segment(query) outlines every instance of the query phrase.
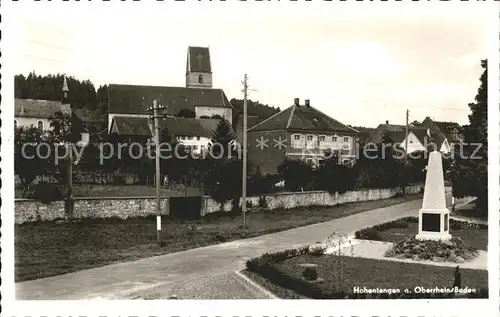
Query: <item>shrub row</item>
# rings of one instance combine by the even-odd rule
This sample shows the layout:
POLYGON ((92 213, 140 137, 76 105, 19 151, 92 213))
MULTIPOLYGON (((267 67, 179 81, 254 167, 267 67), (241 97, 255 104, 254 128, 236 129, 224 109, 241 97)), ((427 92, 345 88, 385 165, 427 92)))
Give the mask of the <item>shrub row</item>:
POLYGON ((297 249, 289 249, 272 253, 266 253, 258 257, 251 259, 246 262, 247 269, 260 275, 267 279, 271 282, 285 288, 291 289, 307 297, 314 299, 362 299, 366 298, 377 299, 408 299, 431 298, 488 298, 488 288, 481 288, 478 292, 465 295, 459 295, 452 293, 419 294, 419 293, 375 294, 347 292, 331 289, 323 289, 319 286, 304 279, 293 277, 283 272, 274 266, 274 264, 299 255, 308 254, 310 250, 308 246, 297 249))

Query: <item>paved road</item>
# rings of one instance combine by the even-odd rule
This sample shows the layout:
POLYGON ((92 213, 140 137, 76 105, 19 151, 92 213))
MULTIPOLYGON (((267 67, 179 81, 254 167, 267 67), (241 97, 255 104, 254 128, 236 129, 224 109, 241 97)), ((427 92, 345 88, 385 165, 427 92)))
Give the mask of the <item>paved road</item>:
POLYGON ((341 234, 349 234, 362 228, 408 216, 416 216, 421 205, 421 199, 409 202, 369 211, 327 222, 248 239, 236 241, 143 259, 131 262, 127 262, 51 277, 16 284, 16 299, 106 299, 159 298, 167 298, 174 294, 181 298, 200 299, 250 298, 269 298, 267 295, 243 283, 233 272, 244 269, 246 260, 264 253, 322 241, 333 232, 341 234))

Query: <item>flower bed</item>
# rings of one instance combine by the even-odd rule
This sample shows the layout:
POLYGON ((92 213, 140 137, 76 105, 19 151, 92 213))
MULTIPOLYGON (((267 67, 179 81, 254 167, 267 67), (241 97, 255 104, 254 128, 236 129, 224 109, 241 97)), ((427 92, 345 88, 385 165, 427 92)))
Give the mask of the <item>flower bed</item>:
POLYGON ((488 271, 461 269, 462 282, 461 288, 467 287, 476 291, 472 293, 421 293, 415 292, 417 286, 428 288, 443 287, 452 288, 454 281, 454 268, 416 264, 340 256, 325 255, 321 256, 309 254, 309 248, 302 248, 282 251, 277 253, 268 253, 256 258, 247 261, 247 269, 264 277, 270 282, 283 288, 290 289, 309 298, 318 299, 371 298, 433 298, 454 297, 487 298, 488 271), (365 288, 394 289, 392 293, 356 293, 354 287, 365 288), (313 281, 303 276, 305 269, 316 268, 318 279, 313 281))
MULTIPOLYGON (((381 241, 391 242, 395 243, 399 241, 411 238, 418 232, 418 217, 407 217, 360 230, 355 233, 355 238, 357 239, 381 241)), ((450 219, 450 232, 453 237, 459 238, 467 243, 472 248, 480 250, 487 250, 488 238, 488 226, 484 224, 478 224, 460 220, 450 219)))
POLYGON ((423 241, 419 240, 414 237, 409 237, 395 243, 384 255, 387 257, 404 258, 418 261, 421 260, 430 260, 434 262, 447 262, 462 263, 468 260, 474 259, 478 254, 477 250, 465 243, 462 239, 455 237, 447 241, 423 241))

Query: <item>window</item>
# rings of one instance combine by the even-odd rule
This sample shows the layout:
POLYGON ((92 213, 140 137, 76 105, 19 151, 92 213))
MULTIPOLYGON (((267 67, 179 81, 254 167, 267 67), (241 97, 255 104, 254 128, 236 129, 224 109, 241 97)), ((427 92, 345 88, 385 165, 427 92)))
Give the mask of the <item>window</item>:
POLYGON ((346 141, 346 143, 350 141, 350 138, 349 137, 344 137, 343 139, 345 143, 346 141))
POLYGON ((198 77, 198 83, 201 83, 199 84, 203 83, 203 76, 200 74, 198 77))
POLYGON ((315 148, 316 145, 314 141, 314 136, 312 135, 307 135, 307 137, 306 148, 310 149, 315 148))
POLYGON ((326 136, 319 136, 319 141, 321 142, 325 142, 326 140, 326 136))
POLYGON ((192 148, 195 152, 198 148, 198 146, 197 145, 193 145, 192 148))
POLYGON ((14 128, 17 129, 17 120, 14 120, 14 128))
POLYGON ((298 134, 294 134, 293 136, 292 134, 292 148, 302 148, 303 146, 303 135, 298 134))
POLYGON ((188 136, 187 138, 188 140, 192 140, 194 138, 192 136, 188 136))
POLYGON ((332 138, 332 142, 337 142, 337 136, 333 136, 332 138))
POLYGON ((37 127, 38 129, 43 130, 43 121, 39 120, 37 123, 37 127))
POLYGON ((197 136, 197 140, 199 141, 200 140, 200 136, 197 136))

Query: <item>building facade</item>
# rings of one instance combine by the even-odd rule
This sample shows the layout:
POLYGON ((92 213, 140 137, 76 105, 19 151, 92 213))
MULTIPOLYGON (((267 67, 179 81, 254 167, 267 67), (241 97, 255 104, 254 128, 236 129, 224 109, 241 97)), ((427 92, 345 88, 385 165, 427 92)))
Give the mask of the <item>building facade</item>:
POLYGON ((15 104, 14 123, 15 128, 20 127, 35 127, 41 130, 51 130, 50 121, 57 113, 60 113, 67 116, 71 116, 72 112, 68 97, 69 90, 68 87, 66 77, 64 77, 61 90, 62 93, 60 101, 16 98, 14 99, 15 104))
POLYGON ((299 99, 295 98, 293 105, 248 129, 248 157, 254 169, 258 166, 262 174, 277 174, 277 167, 286 159, 292 159, 303 160, 316 166, 326 158, 325 153, 337 151, 340 161, 345 164, 355 164, 357 154, 356 147, 358 136, 358 131, 330 117, 311 106, 309 100, 305 100, 304 105, 300 105, 299 99))

